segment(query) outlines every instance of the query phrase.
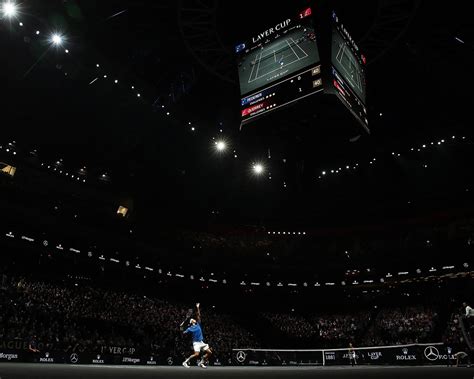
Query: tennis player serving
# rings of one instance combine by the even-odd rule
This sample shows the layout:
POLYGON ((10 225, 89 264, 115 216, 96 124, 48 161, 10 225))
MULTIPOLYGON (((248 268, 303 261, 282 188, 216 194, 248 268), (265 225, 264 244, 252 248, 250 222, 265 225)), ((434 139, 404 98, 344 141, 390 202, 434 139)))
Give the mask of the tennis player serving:
POLYGON ((198 302, 196 305, 196 319, 191 318, 189 322, 189 327, 182 333, 186 334, 190 333, 192 335, 193 347, 194 353, 185 360, 182 365, 187 368, 189 368, 189 362, 194 358, 199 358, 201 352, 206 352, 202 359, 198 363, 198 365, 203 368, 207 368, 206 364, 212 354, 212 352, 208 344, 203 341, 203 335, 201 327, 201 322, 200 305, 198 302))

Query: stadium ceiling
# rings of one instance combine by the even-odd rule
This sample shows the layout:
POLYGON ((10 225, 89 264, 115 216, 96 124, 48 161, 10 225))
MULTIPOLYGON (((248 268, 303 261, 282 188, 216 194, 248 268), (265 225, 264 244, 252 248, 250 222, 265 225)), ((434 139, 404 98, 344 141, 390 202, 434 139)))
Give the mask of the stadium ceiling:
MULTIPOLYGON (((235 83, 235 60, 232 47, 225 43, 218 29, 219 15, 219 10, 222 5, 222 0, 180 0, 178 10, 179 27, 186 47, 194 57, 205 69, 226 82, 235 83)), ((368 58, 368 64, 373 63, 379 59, 393 47, 396 42, 405 34, 421 3, 421 0, 377 0, 375 16, 371 25, 359 41, 359 45, 368 58)))

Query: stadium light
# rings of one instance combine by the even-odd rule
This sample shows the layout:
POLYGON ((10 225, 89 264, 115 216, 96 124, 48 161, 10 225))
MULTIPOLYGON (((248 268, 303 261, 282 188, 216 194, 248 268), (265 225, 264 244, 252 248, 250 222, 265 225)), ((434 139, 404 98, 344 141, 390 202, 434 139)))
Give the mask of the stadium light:
POLYGON ((53 45, 59 46, 64 42, 64 38, 59 34, 58 33, 55 33, 51 36, 50 40, 53 45))
POLYGON ((215 142, 216 147, 217 151, 222 152, 225 150, 226 150, 227 146, 225 142, 221 140, 222 141, 219 141, 215 142))
POLYGON ((18 11, 17 5, 15 3, 8 1, 2 4, 2 12, 5 17, 10 18, 14 17, 17 15, 18 11))
POLYGON ((253 168, 254 173, 258 175, 262 174, 264 171, 264 166, 262 164, 258 163, 257 163, 255 164, 254 164, 252 168, 253 168))

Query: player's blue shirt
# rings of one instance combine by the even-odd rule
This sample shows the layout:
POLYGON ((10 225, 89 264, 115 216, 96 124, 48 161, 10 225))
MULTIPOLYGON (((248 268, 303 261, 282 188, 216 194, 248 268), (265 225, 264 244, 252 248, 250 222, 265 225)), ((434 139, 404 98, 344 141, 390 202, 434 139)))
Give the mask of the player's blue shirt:
POLYGON ((196 324, 191 326, 187 328, 184 332, 185 334, 190 333, 192 334, 192 338, 193 342, 202 342, 204 338, 203 337, 202 329, 201 328, 200 323, 198 323, 196 324))

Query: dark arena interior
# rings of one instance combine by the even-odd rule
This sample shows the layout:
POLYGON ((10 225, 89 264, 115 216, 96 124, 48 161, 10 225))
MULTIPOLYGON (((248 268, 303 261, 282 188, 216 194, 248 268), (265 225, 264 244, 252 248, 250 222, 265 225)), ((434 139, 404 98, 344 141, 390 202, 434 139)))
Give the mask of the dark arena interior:
POLYGON ((0 0, 0 125, 0 378, 474 378, 474 197, 473 145, 474 27, 468 1, 370 0, 361 2, 337 0, 250 1, 198 0, 0 0))

